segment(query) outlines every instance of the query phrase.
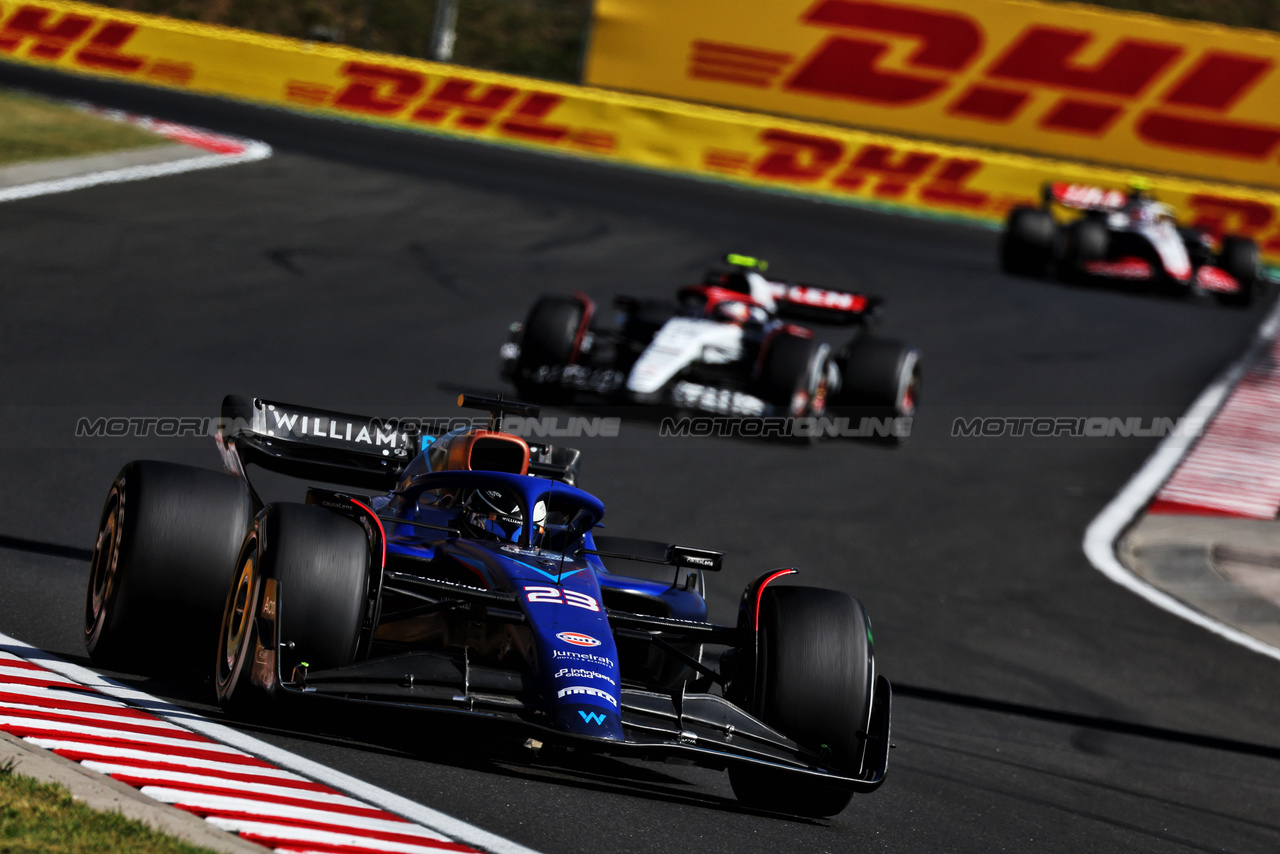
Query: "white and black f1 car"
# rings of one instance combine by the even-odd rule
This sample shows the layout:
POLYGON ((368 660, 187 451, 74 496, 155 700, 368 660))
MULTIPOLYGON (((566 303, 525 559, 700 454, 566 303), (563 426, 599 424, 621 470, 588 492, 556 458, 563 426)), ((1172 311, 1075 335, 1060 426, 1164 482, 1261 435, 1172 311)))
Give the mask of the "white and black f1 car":
POLYGON ((892 688, 875 667, 870 624, 861 602, 840 591, 777 584, 797 570, 774 568, 746 585, 735 625, 708 623, 704 573, 721 569, 721 552, 595 535, 605 511, 599 499, 575 487, 578 451, 529 443, 500 429, 503 412, 536 415, 536 406, 483 399, 459 400, 491 411, 490 429, 463 427, 437 437, 422 435, 398 423, 228 396, 217 438, 226 474, 164 462, 136 461, 124 466, 109 490, 93 554, 84 621, 85 642, 95 663, 140 673, 163 656, 209 662, 219 701, 231 711, 275 708, 287 700, 298 725, 327 701, 421 710, 513 727, 521 740, 627 757, 686 761, 726 770, 739 800, 754 807, 811 816, 834 815, 856 794, 877 790, 886 774, 892 688), (304 503, 263 503, 245 475, 248 465, 378 492, 372 495, 313 486, 304 503), (619 574, 618 565, 666 565, 662 580, 619 574))
POLYGON ((1257 245, 1248 238, 1228 234, 1219 241, 1200 228, 1178 227, 1172 208, 1150 198, 1139 182, 1127 192, 1077 184, 1053 183, 1044 187, 1042 207, 1015 207, 1008 216, 1000 245, 1000 264, 1007 273, 1032 276, 1054 275, 1065 280, 1104 279, 1144 284, 1179 294, 1211 293, 1225 304, 1247 306, 1259 295, 1263 285, 1257 245), (1055 205, 1084 214, 1068 224, 1059 224, 1051 211, 1055 205))
POLYGON ((594 301, 582 293, 540 297, 523 321, 511 325, 509 341, 502 347, 502 373, 526 400, 563 401, 575 392, 593 393, 616 401, 670 406, 733 416, 817 416, 846 413, 897 419, 913 416, 920 394, 920 353, 915 346, 871 335, 870 329, 879 316, 882 301, 878 297, 768 279, 763 274, 768 264, 750 256, 728 255, 729 269, 709 272, 701 284, 680 288, 674 301, 618 296, 616 323, 603 319, 594 301), (853 338, 835 351, 810 330, 787 319, 857 325, 853 338))

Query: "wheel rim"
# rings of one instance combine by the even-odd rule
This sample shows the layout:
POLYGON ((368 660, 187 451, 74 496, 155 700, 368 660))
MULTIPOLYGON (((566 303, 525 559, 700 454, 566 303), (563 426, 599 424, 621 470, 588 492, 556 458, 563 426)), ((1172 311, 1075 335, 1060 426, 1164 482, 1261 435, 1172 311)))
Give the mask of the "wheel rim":
POLYGON ((900 409, 903 415, 909 415, 913 413, 916 405, 917 389, 917 381, 915 375, 913 374, 904 391, 901 400, 900 409))
POLYGON ((220 698, 229 696, 239 678, 245 659, 252 644, 252 632, 256 586, 256 567, 257 555, 256 544, 249 547, 241 564, 226 604, 220 633, 217 660, 217 688, 220 698))
POLYGON ((91 560, 91 570, 86 601, 84 628, 87 644, 91 651, 95 648, 107 623, 109 607, 115 590, 119 564, 119 553, 123 522, 124 503, 119 489, 113 486, 106 505, 91 560))
POLYGON ((826 411, 828 392, 828 385, 824 370, 822 378, 819 381, 812 395, 810 406, 810 411, 813 416, 822 416, 826 411))
POLYGON ((902 416, 913 416, 918 400, 919 394, 920 376, 917 361, 913 359, 908 370, 906 379, 899 397, 898 414, 902 416))

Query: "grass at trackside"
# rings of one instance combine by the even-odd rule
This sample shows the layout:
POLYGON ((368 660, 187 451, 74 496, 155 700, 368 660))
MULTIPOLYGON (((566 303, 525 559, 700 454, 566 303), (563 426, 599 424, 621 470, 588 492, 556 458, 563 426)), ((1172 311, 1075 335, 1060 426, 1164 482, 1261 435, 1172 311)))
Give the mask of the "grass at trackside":
POLYGON ((90 115, 59 103, 0 89, 0 165, 62 157, 84 155, 163 144, 164 140, 143 130, 90 115))
POLYGON ((74 800, 65 788, 13 773, 11 765, 0 765, 0 851, 4 854, 88 854, 100 852, 129 852, 133 854, 212 854, 208 850, 183 843, 117 813, 98 812, 74 800))

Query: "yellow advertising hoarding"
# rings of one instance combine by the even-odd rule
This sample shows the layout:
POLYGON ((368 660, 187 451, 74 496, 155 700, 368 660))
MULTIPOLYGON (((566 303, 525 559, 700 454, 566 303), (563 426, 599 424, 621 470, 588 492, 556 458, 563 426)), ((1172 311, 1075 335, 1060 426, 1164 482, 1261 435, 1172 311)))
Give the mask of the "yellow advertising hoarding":
POLYGON ((1067 4, 988 0, 598 0, 586 73, 587 84, 852 126, 1280 189, 1280 36, 1067 4))
MULTIPOLYGON (((65 2, 0 2, 0 58, 41 66, 446 135, 462 137, 828 199, 996 223, 1016 204, 1036 203, 1041 183, 1049 180, 1123 186, 1131 172, 895 136, 676 101, 552 83, 403 58, 65 2)), ((1267 257, 1280 262, 1280 193, 1166 177, 1146 172, 1157 195, 1177 208, 1185 219, 1218 231, 1254 236, 1267 257)))

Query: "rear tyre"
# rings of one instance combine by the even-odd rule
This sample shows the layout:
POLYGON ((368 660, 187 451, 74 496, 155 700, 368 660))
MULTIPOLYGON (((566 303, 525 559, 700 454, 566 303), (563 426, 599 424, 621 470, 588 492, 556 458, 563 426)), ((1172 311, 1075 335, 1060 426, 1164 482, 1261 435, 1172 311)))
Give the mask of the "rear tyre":
POLYGON ((1045 273, 1052 258, 1057 226, 1051 214, 1043 209, 1028 207, 1017 207, 1012 210, 1007 219, 1000 246, 1000 260, 1002 269, 1007 273, 1028 276, 1040 276, 1045 273))
POLYGON ((1070 276, 1081 278, 1087 275, 1086 266, 1089 262, 1105 259, 1108 255, 1110 244, 1110 235, 1104 223, 1095 219, 1085 218, 1072 223, 1066 230, 1063 254, 1063 262, 1064 272, 1070 276))
POLYGON ((364 530, 358 523, 325 509, 303 504, 281 503, 268 505, 254 521, 241 548, 234 581, 225 600, 216 659, 215 684, 220 705, 235 713, 258 709, 264 698, 258 688, 273 683, 270 678, 251 683, 257 645, 272 646, 273 638, 259 638, 260 610, 265 582, 273 578, 277 583, 276 634, 283 645, 291 645, 290 660, 279 664, 287 679, 293 665, 304 661, 316 670, 338 667, 355 661, 369 576, 369 542, 364 530))
POLYGON ((783 332, 776 335, 769 343, 764 362, 757 383, 757 395, 786 414, 796 417, 820 413, 825 410, 827 390, 826 369, 826 347, 814 339, 800 337, 783 332))
POLYGON ((108 492, 92 557, 83 624, 85 646, 92 660, 101 666, 138 672, 151 667, 198 667, 212 654, 218 623, 240 544, 254 511, 246 482, 230 475, 166 462, 136 461, 124 465, 108 492))
POLYGON ((1262 284, 1259 254, 1256 243, 1250 239, 1232 235, 1223 238, 1222 245, 1217 261, 1217 266, 1237 280, 1241 288, 1236 294, 1224 294, 1219 298, 1223 303, 1243 307, 1250 305, 1260 295, 1262 284))
POLYGON ((837 360, 841 381, 836 412, 860 423, 863 415, 877 419, 875 438, 898 445, 909 438, 910 424, 903 420, 914 417, 922 387, 920 351, 912 345, 896 340, 862 336, 851 342, 837 360))
MULTIPOLYGON (((861 774, 867 744, 864 737, 870 720, 874 666, 870 624, 861 602, 840 591, 803 587, 766 587, 760 602, 760 626, 756 700, 751 712, 789 738, 824 757, 824 764, 851 775, 861 774)), ((729 777, 736 797, 748 806, 819 818, 837 814, 849 804, 853 792, 775 771, 748 766, 730 766, 729 777)))
POLYGON ((526 400, 546 402, 564 402, 571 397, 572 392, 555 384, 534 381, 534 377, 544 368, 560 369, 571 363, 585 310, 581 302, 570 296, 542 296, 532 307, 525 321, 515 373, 515 380, 519 395, 526 400))

